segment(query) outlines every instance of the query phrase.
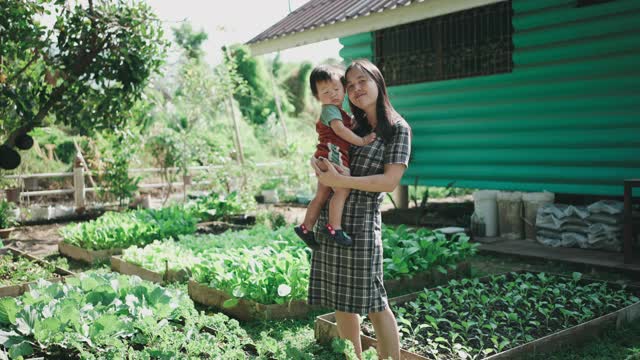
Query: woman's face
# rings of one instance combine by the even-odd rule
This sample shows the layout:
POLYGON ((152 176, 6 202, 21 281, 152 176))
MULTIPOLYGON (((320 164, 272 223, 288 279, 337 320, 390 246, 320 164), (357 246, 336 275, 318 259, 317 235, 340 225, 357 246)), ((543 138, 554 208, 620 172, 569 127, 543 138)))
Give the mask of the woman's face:
POLYGON ((378 89, 376 84, 373 79, 360 69, 356 67, 350 69, 346 77, 347 84, 346 85, 347 93, 350 101, 359 108, 365 111, 370 110, 375 110, 376 103, 378 96, 378 89))

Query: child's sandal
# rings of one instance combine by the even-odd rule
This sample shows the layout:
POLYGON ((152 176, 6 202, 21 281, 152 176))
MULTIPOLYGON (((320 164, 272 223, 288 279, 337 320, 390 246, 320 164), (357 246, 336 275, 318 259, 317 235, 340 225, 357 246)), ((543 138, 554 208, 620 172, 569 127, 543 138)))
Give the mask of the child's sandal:
POLYGON ((295 227, 294 229, 296 234, 304 241, 307 246, 314 250, 316 250, 319 248, 319 244, 316 242, 314 232, 307 229, 305 225, 301 223, 301 225, 295 227))

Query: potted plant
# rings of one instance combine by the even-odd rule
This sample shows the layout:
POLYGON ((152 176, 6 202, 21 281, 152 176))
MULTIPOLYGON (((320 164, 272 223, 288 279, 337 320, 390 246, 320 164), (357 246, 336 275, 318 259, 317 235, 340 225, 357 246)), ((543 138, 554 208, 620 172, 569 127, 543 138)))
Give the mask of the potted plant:
POLYGON ((12 202, 18 204, 20 200, 20 188, 16 179, 8 179, 0 174, 0 189, 4 189, 5 195, 7 201, 12 202))
POLYGON ((261 194, 263 198, 265 203, 278 203, 279 199, 277 189, 278 185, 280 185, 282 181, 279 179, 271 179, 266 182, 262 184, 260 188, 261 190, 261 194))
POLYGON ((0 239, 8 239, 10 234, 16 228, 12 227, 16 224, 16 219, 12 216, 14 212, 11 207, 11 204, 3 198, 0 202, 0 239))

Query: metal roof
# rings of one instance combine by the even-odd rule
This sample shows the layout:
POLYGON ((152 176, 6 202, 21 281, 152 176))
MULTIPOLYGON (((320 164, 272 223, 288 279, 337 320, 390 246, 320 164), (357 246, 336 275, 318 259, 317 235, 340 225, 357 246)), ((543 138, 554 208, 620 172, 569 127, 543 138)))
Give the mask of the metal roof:
POLYGON ((247 44, 251 44, 279 37, 333 24, 337 22, 341 22, 367 16, 374 13, 378 13, 388 10, 392 10, 400 6, 407 6, 413 3, 419 3, 425 0, 314 0, 310 0, 309 2, 292 12, 287 16, 263 32, 248 41, 247 44))

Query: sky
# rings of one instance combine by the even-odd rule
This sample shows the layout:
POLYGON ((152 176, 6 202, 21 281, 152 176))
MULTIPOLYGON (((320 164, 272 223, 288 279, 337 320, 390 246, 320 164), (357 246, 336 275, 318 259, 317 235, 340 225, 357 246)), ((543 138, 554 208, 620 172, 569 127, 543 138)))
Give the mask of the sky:
MULTIPOLYGON (((283 18, 289 13, 289 5, 292 11, 309 1, 307 0, 147 0, 148 4, 154 9, 157 15, 163 22, 166 36, 172 38, 171 28, 180 26, 182 21, 189 21, 195 30, 203 30, 209 35, 203 46, 208 62, 216 65, 220 60, 220 46, 236 43, 245 43, 283 18)), ((315 64, 330 57, 339 58, 338 52, 341 47, 337 39, 334 39, 285 50, 280 53, 281 59, 286 62, 296 62, 306 60, 315 64)))

